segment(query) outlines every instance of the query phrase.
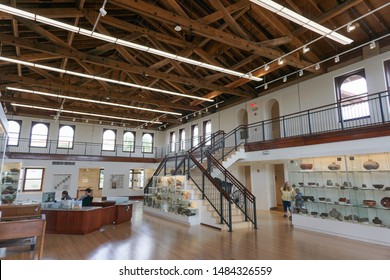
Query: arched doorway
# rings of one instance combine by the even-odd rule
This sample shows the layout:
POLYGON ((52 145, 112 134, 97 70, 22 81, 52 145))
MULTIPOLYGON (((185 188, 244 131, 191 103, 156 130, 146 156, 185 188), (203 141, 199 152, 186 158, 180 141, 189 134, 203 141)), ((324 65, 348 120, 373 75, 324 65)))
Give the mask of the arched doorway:
POLYGON ((240 109, 237 114, 237 121, 238 127, 241 126, 240 130, 240 134, 239 136, 240 140, 243 140, 248 138, 249 136, 248 131, 246 126, 248 125, 248 113, 246 109, 240 109))
POLYGON ((272 122, 271 129, 272 135, 272 139, 280 138, 281 136, 280 123, 279 118, 280 116, 279 105, 278 101, 274 100, 273 101, 270 109, 272 122))

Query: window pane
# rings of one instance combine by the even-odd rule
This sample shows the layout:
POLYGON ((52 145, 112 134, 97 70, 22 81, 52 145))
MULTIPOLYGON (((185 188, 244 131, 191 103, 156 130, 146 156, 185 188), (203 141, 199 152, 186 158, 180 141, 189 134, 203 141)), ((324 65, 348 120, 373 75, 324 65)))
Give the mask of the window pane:
POLYGON ((102 149, 108 151, 114 151, 115 149, 115 138, 116 136, 114 131, 112 130, 106 130, 103 134, 103 142, 102 149))
POLYGON ((59 131, 59 137, 58 144, 58 148, 73 148, 74 133, 74 129, 70 126, 62 126, 59 131))
POLYGON ((19 141, 20 131, 20 125, 18 122, 14 121, 9 121, 8 137, 8 145, 13 146, 17 146, 19 141))
POLYGON ((42 168, 26 168, 25 178, 24 183, 24 191, 28 191, 41 190, 42 188, 43 175, 44 169, 42 168))
POLYGON ((153 150, 153 137, 152 135, 147 133, 148 134, 144 134, 142 138, 142 152, 149 153, 151 153, 153 150))
POLYGON ((104 181, 104 169, 101 169, 99 173, 99 189, 103 189, 104 181))
POLYGON ((171 152, 175 152, 176 136, 175 132, 174 131, 171 135, 171 152))
POLYGON ((205 138, 208 139, 206 143, 206 145, 211 145, 211 138, 210 140, 211 132, 211 121, 208 121, 205 126, 205 138))
POLYGON ((30 143, 31 146, 36 147, 46 147, 47 145, 48 129, 47 125, 40 123, 39 124, 35 124, 32 129, 30 143))
POLYGON ((341 98, 342 106, 341 112, 344 120, 349 120, 357 118, 366 117, 370 116, 369 105, 367 99, 367 85, 366 80, 363 76, 359 75, 351 75, 343 81, 340 87, 341 98))
POLYGON ((199 136, 198 127, 196 124, 193 128, 193 137, 192 142, 193 146, 197 146, 199 143, 199 136))
POLYGON ((185 150, 185 131, 184 128, 181 132, 180 141, 180 148, 181 150, 185 150))
POLYGON ((134 134, 131 132, 125 132, 123 138, 123 151, 128 152, 133 152, 135 147, 134 134))

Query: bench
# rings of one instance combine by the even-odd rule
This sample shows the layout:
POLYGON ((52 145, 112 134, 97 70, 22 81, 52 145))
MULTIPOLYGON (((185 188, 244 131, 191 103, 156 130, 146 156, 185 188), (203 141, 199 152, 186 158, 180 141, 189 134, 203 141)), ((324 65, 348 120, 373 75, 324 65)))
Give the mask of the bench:
POLYGON ((30 250, 34 251, 33 257, 40 260, 42 258, 46 224, 46 217, 43 213, 42 215, 18 216, 2 218, 0 222, 0 247, 10 247, 21 246, 26 244, 30 244, 30 250))

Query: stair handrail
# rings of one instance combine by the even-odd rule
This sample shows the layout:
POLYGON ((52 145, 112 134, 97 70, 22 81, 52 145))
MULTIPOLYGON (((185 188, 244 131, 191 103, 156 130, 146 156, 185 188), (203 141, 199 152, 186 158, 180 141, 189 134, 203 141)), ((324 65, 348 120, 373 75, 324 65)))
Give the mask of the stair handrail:
POLYGON ((208 158, 213 164, 213 165, 217 167, 225 177, 230 180, 228 181, 233 184, 239 192, 243 195, 244 199, 244 208, 237 201, 233 199, 231 200, 244 215, 246 221, 251 221, 255 229, 257 229, 256 201, 256 197, 234 176, 213 156, 208 149, 205 153, 208 158), (253 209, 253 213, 249 213, 249 209, 253 209), (247 205, 249 201, 251 205, 247 205))

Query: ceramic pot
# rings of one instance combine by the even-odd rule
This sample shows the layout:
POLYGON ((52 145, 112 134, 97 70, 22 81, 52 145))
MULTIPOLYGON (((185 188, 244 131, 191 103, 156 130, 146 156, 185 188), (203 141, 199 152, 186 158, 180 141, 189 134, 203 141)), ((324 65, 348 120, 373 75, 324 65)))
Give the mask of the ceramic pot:
POLYGON ((334 208, 329 212, 329 214, 330 216, 336 219, 341 221, 342 219, 342 217, 341 213, 334 208))
POLYGON ((363 167, 367 170, 375 170, 379 168, 379 163, 374 161, 370 159, 369 160, 363 163, 363 167))
POLYGON ((363 204, 368 207, 375 207, 376 205, 376 201, 374 200, 363 200, 363 204))
POLYGON ((382 184, 373 184, 373 187, 377 189, 381 189, 385 186, 382 184))
POLYGON ((300 163, 300 168, 303 170, 311 170, 313 168, 313 164, 307 163, 302 163, 301 165, 300 163))
POLYGON ((332 186, 333 184, 331 180, 327 180, 326 185, 328 186, 332 186))
POLYGON ((328 169, 331 170, 338 170, 342 167, 340 165, 335 163, 336 162, 332 162, 332 164, 328 165, 328 169))
POLYGON ((382 224, 382 221, 377 217, 376 217, 371 221, 375 224, 379 224, 377 225, 382 224))
POLYGON ((390 208, 390 197, 383 197, 380 202, 382 206, 386 208, 390 208))

